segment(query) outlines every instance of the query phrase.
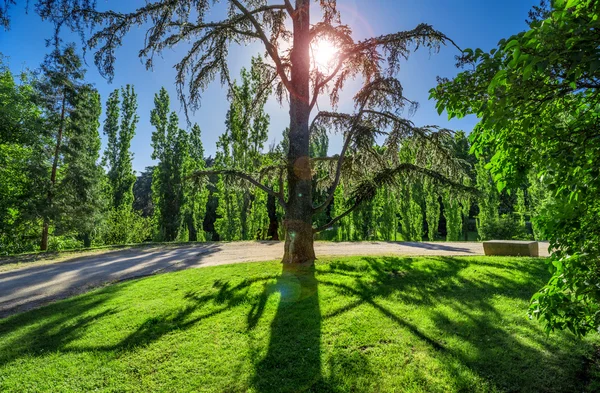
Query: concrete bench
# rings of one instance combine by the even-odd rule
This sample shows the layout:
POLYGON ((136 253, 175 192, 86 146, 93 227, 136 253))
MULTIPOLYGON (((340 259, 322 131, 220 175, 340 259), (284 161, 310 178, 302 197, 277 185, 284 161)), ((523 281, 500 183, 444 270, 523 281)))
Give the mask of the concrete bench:
POLYGON ((539 257, 539 249, 538 242, 534 241, 497 240, 493 240, 489 241, 484 241, 483 243, 484 255, 507 256, 524 256, 539 257))

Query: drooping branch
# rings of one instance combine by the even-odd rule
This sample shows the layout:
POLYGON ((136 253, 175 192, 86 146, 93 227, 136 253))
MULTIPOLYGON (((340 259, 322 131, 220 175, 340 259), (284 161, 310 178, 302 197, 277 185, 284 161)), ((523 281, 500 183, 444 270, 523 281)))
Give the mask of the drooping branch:
POLYGON ((362 181, 353 191, 351 195, 351 199, 352 203, 349 208, 339 215, 320 227, 313 229, 314 234, 320 232, 334 225, 361 205, 365 201, 373 199, 380 188, 384 185, 391 185, 396 184, 400 175, 405 174, 412 173, 428 177, 435 183, 441 186, 449 187, 457 192, 475 194, 480 193, 477 189, 457 182, 450 179, 435 171, 417 166, 409 163, 403 163, 393 168, 387 168, 376 174, 373 178, 362 181))
POLYGON ((351 141, 351 132, 348 132, 339 156, 337 158, 335 177, 328 196, 324 202, 320 205, 312 209, 315 215, 325 210, 333 200, 336 189, 340 183, 343 163, 349 146, 351 141))
MULTIPOLYGON (((238 0, 231 0, 234 5, 245 15, 248 17, 264 45, 267 52, 276 65, 277 72, 283 83, 291 94, 294 92, 290 81, 286 74, 279 54, 276 48, 267 37, 261 25, 251 12, 246 9, 238 0)), ((288 5, 284 4, 282 5, 276 5, 266 6, 272 9, 288 10, 288 5)))
POLYGON ((250 175, 244 172, 237 170, 226 169, 222 170, 210 170, 200 171, 196 172, 189 177, 190 179, 209 176, 216 175, 220 175, 237 177, 247 181, 253 185, 258 188, 277 199, 283 208, 286 208, 286 204, 281 194, 266 186, 255 179, 250 175))
POLYGON ((319 75, 314 81, 313 94, 311 101, 311 107, 315 105, 319 94, 327 87, 330 82, 335 82, 329 97, 333 106, 337 103, 344 81, 359 74, 367 83, 383 75, 392 76, 399 71, 400 60, 407 59, 410 53, 411 46, 419 47, 424 46, 433 51, 438 51, 442 45, 450 44, 462 51, 450 38, 426 24, 420 24, 414 29, 407 31, 375 37, 354 43, 349 32, 345 33, 344 30, 337 30, 331 26, 315 26, 313 33, 313 38, 323 35, 329 37, 337 43, 339 50, 336 64, 332 67, 332 71, 326 76, 319 75), (385 66, 381 65, 385 61, 385 66))

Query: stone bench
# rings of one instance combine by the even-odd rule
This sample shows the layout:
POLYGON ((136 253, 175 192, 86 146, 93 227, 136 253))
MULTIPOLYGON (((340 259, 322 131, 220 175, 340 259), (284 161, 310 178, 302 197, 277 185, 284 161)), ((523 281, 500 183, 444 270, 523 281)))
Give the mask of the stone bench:
POLYGON ((483 243, 484 255, 505 256, 522 256, 539 257, 539 249, 538 242, 534 241, 497 240, 493 240, 489 241, 484 241, 483 243))

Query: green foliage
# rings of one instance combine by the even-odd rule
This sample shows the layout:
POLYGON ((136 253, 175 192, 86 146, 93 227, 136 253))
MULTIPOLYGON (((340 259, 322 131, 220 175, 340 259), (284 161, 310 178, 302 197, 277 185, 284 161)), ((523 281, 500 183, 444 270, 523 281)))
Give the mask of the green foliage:
POLYGON ((224 179, 223 176, 219 176, 219 179, 216 185, 217 190, 217 197, 219 201, 217 209, 217 214, 218 218, 215 222, 215 230, 219 235, 221 240, 232 241, 237 240, 241 240, 242 236, 241 227, 242 229, 241 221, 239 193, 233 191, 233 188, 231 184, 231 179, 224 179))
POLYGON ((69 141, 64 150, 64 165, 68 168, 62 181, 62 188, 66 191, 63 196, 64 200, 57 208, 60 213, 59 217, 60 225, 71 231, 76 231, 83 239, 84 247, 90 247, 97 228, 101 225, 103 215, 108 203, 104 194, 103 183, 104 171, 98 163, 100 147, 100 137, 98 132, 100 124, 101 104, 98 92, 90 88, 84 88, 77 94, 75 106, 76 110, 72 113, 69 126, 69 141))
POLYGON ((493 220, 485 221, 478 229, 479 235, 481 239, 510 240, 528 240, 530 237, 523 225, 521 225, 519 216, 514 214, 504 214, 493 220))
POLYGON ((204 157, 204 151, 201 139, 201 128, 196 124, 194 124, 188 137, 188 155, 184 157, 183 197, 183 218, 184 224, 187 228, 188 236, 188 241, 204 241, 208 240, 204 231, 203 226, 209 195, 206 179, 200 178, 190 181, 189 178, 193 173, 206 169, 206 165, 204 157))
POLYGON ((425 206, 425 216, 428 227, 427 235, 428 241, 435 241, 438 233, 438 230, 441 213, 441 209, 439 201, 439 196, 435 187, 430 179, 426 179, 423 186, 424 190, 425 206))
POLYGON ((104 125, 104 133, 107 137, 108 145, 105 151, 103 163, 108 167, 107 175, 109 180, 112 208, 117 210, 124 206, 131 206, 133 202, 133 186, 136 179, 132 167, 132 155, 130 151, 131 141, 135 133, 136 126, 139 120, 137 113, 137 96, 133 86, 128 84, 125 88, 117 89, 111 93, 106 104, 106 117, 104 125))
POLYGON ((152 175, 152 204, 155 222, 157 226, 156 240, 172 241, 176 240, 205 241, 206 237, 203 228, 203 224, 209 192, 202 179, 190 180, 194 172, 205 170, 204 151, 201 139, 201 131, 198 125, 194 124, 189 134, 179 127, 179 119, 175 112, 170 110, 170 100, 166 89, 162 88, 155 96, 155 107, 151 112, 151 123, 155 128, 152 137, 153 154, 152 158, 158 160, 158 164, 154 167, 152 175))
POLYGON ((473 71, 464 71, 451 81, 444 81, 430 93, 438 100, 438 110, 446 110, 451 117, 477 114, 481 119, 472 135, 475 153, 491 153, 489 167, 499 189, 509 186, 514 189, 523 181, 523 177, 532 169, 553 197, 541 210, 542 215, 536 219, 536 233, 544 233, 550 242, 553 255, 551 266, 553 277, 532 301, 531 313, 544 323, 548 331, 567 328, 577 334, 583 334, 600 328, 600 247, 600 213, 598 198, 600 191, 600 176, 598 160, 600 153, 599 121, 600 99, 598 92, 600 76, 600 53, 597 49, 597 32, 600 27, 600 2, 596 0, 556 0, 546 12, 536 14, 527 30, 499 42, 498 47, 487 53, 478 49, 465 51, 464 62, 474 64, 473 71))
POLYGON ((446 221, 446 230, 447 232, 446 241, 458 241, 461 239, 462 229, 462 214, 460 200, 454 195, 452 195, 450 191, 446 190, 443 194, 444 214, 446 221))
POLYGON ((525 193, 523 189, 520 187, 517 191, 517 202, 515 208, 515 212, 516 214, 519 218, 519 225, 525 228, 526 222, 527 208, 525 200, 525 193))
POLYGON ((480 240, 489 240, 493 239, 491 231, 488 233, 485 228, 495 225, 499 219, 499 201, 500 195, 494 183, 486 166, 486 160, 481 156, 475 166, 476 174, 476 184, 480 193, 477 202, 479 210, 477 217, 477 228, 480 240))
POLYGON ((105 225, 101 229, 99 236, 101 240, 100 244, 112 245, 123 244, 130 244, 139 243, 150 240, 152 236, 152 231, 151 218, 142 217, 140 213, 127 206, 123 206, 118 209, 111 210, 108 214, 105 225))
MULTIPOLYGON (((219 169, 234 169, 249 173, 254 173, 265 164, 265 156, 262 152, 268 136, 269 117, 263 110, 271 89, 265 89, 262 58, 253 58, 250 72, 244 68, 241 71, 241 83, 234 82, 230 96, 230 107, 227 114, 226 125, 226 132, 218 139, 215 166, 219 169)), ((264 191, 250 189, 247 184, 231 178, 220 178, 217 184, 219 203, 215 228, 221 240, 247 240, 265 237, 269 226, 266 195, 259 195, 264 191)))

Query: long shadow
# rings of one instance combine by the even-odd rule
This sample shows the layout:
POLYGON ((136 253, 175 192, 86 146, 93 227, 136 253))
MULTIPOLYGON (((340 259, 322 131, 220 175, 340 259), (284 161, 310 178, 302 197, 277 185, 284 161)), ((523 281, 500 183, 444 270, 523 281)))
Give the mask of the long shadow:
MULTIPOLYGON (((374 258, 365 257, 354 263, 332 262, 308 268, 284 265, 281 273, 249 278, 236 283, 226 279, 216 280, 211 288, 182 294, 187 306, 167 309, 146 317, 132 332, 118 342, 83 347, 73 343, 85 334, 92 323, 122 311, 104 304, 131 284, 127 283, 107 288, 93 295, 76 298, 0 322, 0 335, 11 333, 13 327, 29 326, 25 334, 11 337, 0 346, 0 366, 19 358, 43 353, 97 351, 126 351, 154 343, 170 332, 189 329, 241 304, 248 304, 247 331, 257 328, 271 297, 279 296, 276 313, 270 324, 270 336, 265 355, 254 360, 254 373, 251 382, 255 390, 261 392, 338 391, 337 386, 382 377, 373 368, 370 348, 374 345, 383 351, 396 340, 425 343, 431 350, 427 356, 437 358, 442 368, 454 378, 457 390, 470 391, 473 380, 465 376, 465 369, 488 383, 488 390, 509 391, 562 391, 568 387, 556 382, 573 383, 573 391, 582 390, 576 379, 577 359, 567 348, 575 347, 577 341, 569 335, 546 338, 534 324, 505 324, 507 314, 498 309, 497 298, 525 301, 546 281, 548 274, 541 260, 520 259, 514 265, 484 260, 482 264, 459 258, 441 257, 422 259, 392 257, 374 258), (331 341, 337 317, 364 306, 374 309, 397 327, 397 337, 380 342, 363 342, 359 348, 338 348, 322 342, 324 337, 331 341), (411 322, 402 313, 402 305, 420 308, 435 328, 411 322), (319 298, 338 294, 346 303, 329 305, 319 298), (479 265, 486 268, 477 274, 462 275, 463 269, 479 265), (262 292, 252 291, 251 286, 263 284, 262 292), (322 334, 324 325, 328 334, 322 334)), ((374 391, 373 385, 367 388, 346 390, 374 391)))
POLYGON ((410 247, 427 250, 436 250, 454 252, 459 252, 467 254, 473 254, 472 250, 468 248, 463 247, 459 247, 455 244, 456 245, 452 245, 441 243, 415 242, 394 242, 388 241, 384 243, 399 245, 410 247))
MULTIPOLYGON (((350 295, 354 299, 343 306, 326 313, 323 318, 327 321, 366 304, 378 311, 413 336, 412 340, 423 341, 436 351, 429 356, 439 357, 447 372, 453 375, 457 390, 471 391, 473 380, 464 374, 465 368, 481 378, 489 387, 484 390, 545 392, 558 391, 582 391, 585 387, 578 375, 581 360, 564 348, 577 348, 578 340, 569 334, 547 338, 535 324, 522 323, 511 326, 503 319, 508 316, 498 310, 496 300, 500 298, 526 301, 546 281, 548 273, 542 260, 522 258, 515 266, 485 262, 480 265, 488 268, 479 276, 465 278, 459 272, 471 265, 466 260, 449 257, 435 257, 429 259, 439 262, 420 270, 413 268, 411 258, 364 258, 362 265, 335 262, 325 266, 319 273, 319 284, 334 289, 344 296, 350 295), (395 311, 390 299, 398 299, 402 303, 418 306, 433 323, 435 328, 425 330, 408 322, 395 311), (448 344, 451 342, 469 343, 464 347, 448 344), (444 308, 454 310, 454 316, 450 318, 444 308), (341 284, 339 277, 344 277, 346 281, 341 284), (353 283, 348 283, 347 278, 355 279, 353 283), (498 274, 488 269, 498 269, 498 274)), ((516 318, 527 318, 523 309, 523 315, 516 318)))
POLYGON ((17 312, 30 309, 49 302, 83 292, 106 283, 147 276, 166 271, 173 271, 185 269, 200 264, 202 260, 209 255, 218 252, 221 247, 217 244, 205 244, 200 247, 194 246, 161 249, 148 252, 144 252, 138 249, 79 258, 75 260, 49 265, 36 266, 0 273, 0 318, 4 318, 17 312), (53 279, 66 276, 59 281, 53 283, 53 279))
MULTIPOLYGON (((258 392, 292 392, 312 390, 323 391, 321 372, 321 313, 319 303, 318 282, 315 276, 315 267, 297 266, 284 264, 281 275, 277 280, 273 288, 268 288, 267 292, 278 292, 280 297, 276 314, 271 323, 269 344, 267 354, 256 364, 253 382, 258 392)), ((253 314, 260 316, 260 310, 253 314)))

